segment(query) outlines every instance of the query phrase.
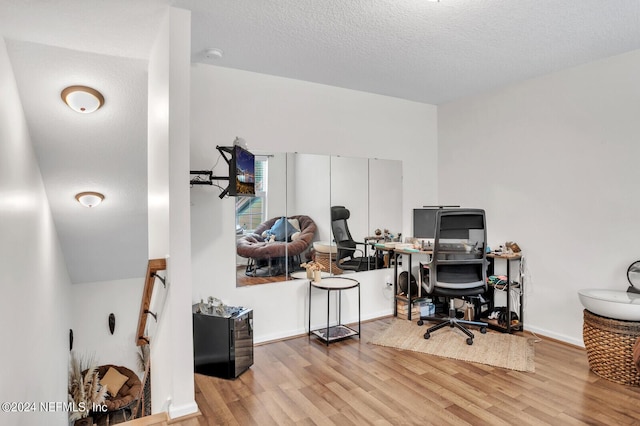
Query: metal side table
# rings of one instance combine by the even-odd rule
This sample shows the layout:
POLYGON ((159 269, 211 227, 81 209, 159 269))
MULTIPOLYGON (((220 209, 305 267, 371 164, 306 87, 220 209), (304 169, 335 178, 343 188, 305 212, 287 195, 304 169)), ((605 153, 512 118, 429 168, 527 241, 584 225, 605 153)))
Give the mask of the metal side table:
POLYGON ((322 340, 328 345, 332 342, 350 337, 356 335, 360 336, 361 325, 360 294, 360 283, 356 279, 341 277, 330 277, 322 279, 318 282, 309 281, 309 316, 308 325, 309 335, 314 334, 322 340), (343 290, 353 289, 357 287, 358 295, 358 331, 341 323, 341 298, 343 290), (327 291, 327 323, 326 327, 314 330, 311 330, 311 303, 312 288, 327 291), (332 291, 338 291, 338 304, 337 308, 338 316, 338 324, 330 327, 330 295, 332 291))

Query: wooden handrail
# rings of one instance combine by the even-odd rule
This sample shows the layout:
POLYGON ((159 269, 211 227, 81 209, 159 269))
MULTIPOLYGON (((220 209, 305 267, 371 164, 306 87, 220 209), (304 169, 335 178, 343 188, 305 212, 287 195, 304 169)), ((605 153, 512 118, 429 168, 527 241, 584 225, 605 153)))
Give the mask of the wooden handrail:
POLYGON ((149 337, 144 334, 145 332, 147 317, 150 312, 149 309, 157 271, 166 270, 166 259, 150 259, 148 265, 140 309, 139 319, 136 337, 137 346, 141 346, 150 343, 149 337))

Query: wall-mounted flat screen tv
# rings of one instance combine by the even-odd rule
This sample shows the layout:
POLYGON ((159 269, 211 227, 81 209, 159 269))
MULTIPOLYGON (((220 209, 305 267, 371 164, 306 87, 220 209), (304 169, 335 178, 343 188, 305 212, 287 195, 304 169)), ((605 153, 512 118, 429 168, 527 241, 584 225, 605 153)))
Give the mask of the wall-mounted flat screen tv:
POLYGON ((231 196, 255 196, 255 156, 250 152, 235 144, 232 150, 231 159, 229 163, 229 181, 228 194, 231 196))

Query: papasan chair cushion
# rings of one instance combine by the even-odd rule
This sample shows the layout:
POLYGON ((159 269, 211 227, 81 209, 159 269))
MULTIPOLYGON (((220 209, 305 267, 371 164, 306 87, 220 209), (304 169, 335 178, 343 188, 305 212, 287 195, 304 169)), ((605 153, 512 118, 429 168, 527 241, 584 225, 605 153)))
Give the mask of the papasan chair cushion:
POLYGON ((257 227, 253 232, 244 236, 237 241, 237 255, 247 258, 260 259, 296 256, 300 254, 310 246, 317 228, 315 223, 310 217, 303 215, 288 216, 288 219, 297 219, 300 227, 300 233, 292 241, 269 241, 269 237, 266 238, 261 235, 266 231, 271 230, 276 223, 281 217, 275 217, 264 222, 257 227))
POLYGON ((98 367, 98 376, 102 379, 108 372, 109 368, 113 368, 119 373, 127 377, 127 380, 122 385, 115 396, 111 396, 108 392, 104 404, 106 405, 107 411, 115 411, 127 407, 139 397, 142 386, 140 379, 134 372, 127 368, 122 366, 108 365, 103 365, 98 367))

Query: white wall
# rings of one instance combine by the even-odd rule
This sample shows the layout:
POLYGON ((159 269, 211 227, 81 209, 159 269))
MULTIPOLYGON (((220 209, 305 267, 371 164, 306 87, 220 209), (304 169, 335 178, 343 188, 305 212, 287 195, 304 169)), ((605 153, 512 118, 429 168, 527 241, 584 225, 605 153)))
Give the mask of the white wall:
POLYGON ((193 357, 191 303, 191 260, 189 188, 189 144, 190 12, 185 10, 170 8, 151 53, 149 64, 149 136, 148 140, 149 212, 149 259, 168 257, 166 274, 168 291, 155 333, 151 340, 152 412, 167 411, 172 419, 198 411, 194 397, 193 374, 193 357))
MULTIPOLYGON (((0 299, 0 358, 2 362, 0 386, 0 402, 66 402, 69 351, 70 307, 70 281, 63 258, 37 162, 34 154, 12 68, 8 57, 4 40, 0 38, 0 147, 0 272, 0 287, 3 293, 0 299)), ((30 424, 68 424, 67 413, 60 411, 47 413, 37 409, 37 412, 13 413, 0 412, 0 425, 30 424)))
MULTIPOLYGON (((195 64, 191 69, 191 169, 210 169, 219 156, 214 147, 231 145, 236 135, 245 138, 250 150, 310 153, 403 160, 403 225, 406 235, 411 226, 411 209, 437 201, 436 184, 436 107, 389 97, 271 76, 205 65, 195 64)), ((191 190, 193 301, 205 299, 210 295, 221 298, 229 304, 254 308, 255 342, 304 333, 307 326, 306 283, 292 282, 237 288, 235 282, 234 199, 218 199, 218 189, 200 186, 191 190)), ((362 318, 369 318, 392 313, 390 293, 384 291, 384 272, 369 272, 362 275, 362 318)), ((347 297, 345 319, 355 319, 355 299, 354 295, 347 297)), ((323 321, 323 312, 319 312, 312 322, 323 321)), ((316 172, 309 170, 308 175, 312 180, 316 172)))
MULTIPOLYGON (((135 343, 137 330, 140 302, 144 285, 144 277, 130 279, 74 284, 71 291, 72 319, 72 327, 74 331, 74 351, 79 355, 92 355, 97 365, 110 364, 125 366, 135 372, 142 378, 143 372, 139 371, 138 364, 138 348, 135 343), (114 334, 109 333, 108 318, 110 313, 115 314, 116 322, 114 334)), ((150 316, 149 321, 154 321, 150 316)))
POLYGON ((439 109, 439 202, 486 208, 487 212, 489 243, 493 246, 508 240, 516 241, 525 252, 529 273, 526 290, 525 327, 574 344, 582 344, 582 308, 576 292, 583 288, 627 289, 626 268, 639 257, 638 220, 640 216, 640 199, 636 196, 640 173, 638 166, 640 123, 640 50, 525 82, 480 96, 443 105, 439 109))

